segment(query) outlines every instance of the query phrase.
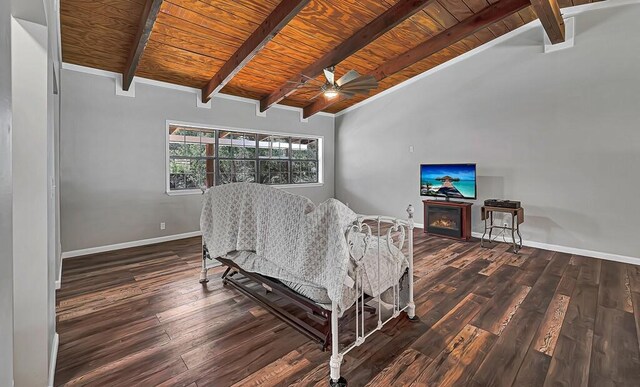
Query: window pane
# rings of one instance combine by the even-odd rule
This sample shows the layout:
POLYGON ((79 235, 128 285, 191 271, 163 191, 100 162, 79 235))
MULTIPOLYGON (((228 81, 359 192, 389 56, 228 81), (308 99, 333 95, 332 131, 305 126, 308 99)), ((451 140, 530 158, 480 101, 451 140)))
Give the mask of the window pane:
POLYGON ((218 142, 219 140, 218 153, 219 157, 226 158, 232 158, 232 136, 231 132, 225 131, 219 131, 219 137, 218 142))
POLYGON ((189 157, 200 157, 204 156, 213 157, 215 154, 215 139, 213 136, 215 133, 211 131, 206 131, 190 130, 171 127, 170 129, 169 142, 170 140, 169 147, 170 156, 189 157))
POLYGON ((255 142, 256 136, 253 134, 239 133, 233 134, 233 151, 232 153, 234 158, 245 159, 255 159, 256 155, 255 142))
POLYGON ((293 138, 292 141, 292 159, 301 160, 318 160, 318 139, 309 139, 293 138))
POLYGON ((262 135, 260 141, 260 151, 259 155, 263 158, 288 158, 289 152, 289 139, 286 137, 276 136, 262 135))
POLYGON ((170 176, 170 189, 174 190, 183 189, 185 188, 185 175, 183 174, 171 173, 170 176))
POLYGON ((186 182, 186 188, 189 189, 196 189, 204 186, 204 184, 197 174, 187 174, 186 176, 185 174, 186 182))
MULTIPOLYGON (((170 156, 187 157, 203 157, 205 154, 205 144, 195 143, 178 143, 172 142, 169 144, 170 156)), ((211 152, 214 150, 211 148, 211 152)), ((213 153, 210 155, 213 156, 213 153)))
POLYGON ((293 139, 287 136, 216 130, 170 125, 169 130, 169 152, 170 160, 169 183, 171 190, 195 189, 233 182, 257 182, 265 184, 276 184, 311 183, 318 182, 318 150, 319 140, 299 137, 293 139))
POLYGON ((203 187, 205 186, 206 165, 204 160, 192 159, 186 159, 172 158, 170 161, 170 189, 193 189, 203 187))
POLYGON ((186 137, 196 137, 196 138, 200 136, 200 130, 189 128, 180 128, 177 132, 177 133, 185 136, 186 137))
POLYGON ((256 170, 256 161, 232 160, 220 160, 219 165, 220 179, 219 184, 224 184, 234 182, 255 182, 256 170))
POLYGON ((283 137, 272 137, 271 148, 271 158, 289 158, 289 138, 283 137))
POLYGON ((243 144, 243 139, 240 135, 236 133, 233 133, 229 136, 231 140, 231 157, 234 158, 240 158, 241 156, 241 148, 243 144))
POLYGON ((265 184, 289 184, 289 161, 273 160, 261 160, 260 163, 260 183, 265 184))
POLYGON ((216 134, 214 130, 208 130, 206 131, 202 131, 201 133, 201 137, 206 138, 215 138, 216 136, 216 134))
POLYGON ((317 162, 313 161, 292 161, 292 177, 293 183, 318 183, 318 167, 317 162))

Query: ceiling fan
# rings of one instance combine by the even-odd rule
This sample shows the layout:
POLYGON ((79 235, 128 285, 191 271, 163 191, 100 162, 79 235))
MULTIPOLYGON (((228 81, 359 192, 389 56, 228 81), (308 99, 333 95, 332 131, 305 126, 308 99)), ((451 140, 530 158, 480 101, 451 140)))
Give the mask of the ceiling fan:
MULTIPOLYGON (((336 81, 335 78, 335 65, 322 70, 327 81, 320 86, 321 91, 310 100, 316 99, 319 96, 324 94, 325 98, 331 99, 338 96, 350 98, 358 94, 367 94, 369 91, 378 87, 378 83, 374 76, 368 75, 361 76, 355 69, 349 71, 336 81)), ((316 80, 311 78, 309 79, 318 83, 320 83, 316 80)))

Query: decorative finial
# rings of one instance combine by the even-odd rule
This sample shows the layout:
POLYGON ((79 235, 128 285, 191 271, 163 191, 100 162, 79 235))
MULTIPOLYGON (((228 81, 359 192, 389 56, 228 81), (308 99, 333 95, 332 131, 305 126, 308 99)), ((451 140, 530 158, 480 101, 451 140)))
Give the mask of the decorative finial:
POLYGON ((412 219, 414 214, 414 209, 412 205, 413 204, 409 204, 409 205, 406 210, 407 214, 408 212, 409 219, 412 219))

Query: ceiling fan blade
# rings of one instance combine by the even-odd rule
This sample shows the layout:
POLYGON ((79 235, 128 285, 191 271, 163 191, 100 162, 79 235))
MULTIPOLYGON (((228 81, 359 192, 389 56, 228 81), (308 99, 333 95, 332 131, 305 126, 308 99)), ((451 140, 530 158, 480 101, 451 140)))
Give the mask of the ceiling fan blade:
POLYGON ((347 91, 341 90, 338 92, 340 96, 346 98, 350 98, 356 95, 356 93, 351 91, 347 91))
POLYGON ((293 85, 305 85, 306 83, 310 83, 320 85, 318 86, 324 85, 324 82, 319 81, 316 79, 312 78, 308 78, 305 82, 299 82, 288 80, 286 83, 293 85))
POLYGON ((310 97, 309 101, 313 101, 319 97, 320 95, 324 94, 324 91, 321 91, 315 95, 311 98, 310 97))
POLYGON ((378 88, 378 83, 374 76, 369 75, 365 75, 355 79, 341 86, 341 89, 348 90, 354 88, 360 88, 364 87, 369 88, 378 88))
POLYGON ((375 90, 371 88, 357 88, 359 89, 354 89, 344 90, 344 91, 349 93, 368 94, 371 90, 375 90))
POLYGON ((307 79, 307 82, 314 82, 318 84, 322 85, 325 83, 315 78, 313 78, 303 74, 301 74, 303 77, 307 79))
POLYGON ((336 85, 341 86, 353 80, 357 79, 360 75, 357 71, 353 70, 350 70, 339 79, 337 80, 336 85))
POLYGON ((362 91, 366 91, 373 90, 377 88, 377 85, 352 85, 354 86, 340 88, 342 89, 341 90, 358 92, 362 91))
POLYGON ((330 84, 333 85, 335 79, 334 66, 326 68, 323 70, 325 77, 330 84))

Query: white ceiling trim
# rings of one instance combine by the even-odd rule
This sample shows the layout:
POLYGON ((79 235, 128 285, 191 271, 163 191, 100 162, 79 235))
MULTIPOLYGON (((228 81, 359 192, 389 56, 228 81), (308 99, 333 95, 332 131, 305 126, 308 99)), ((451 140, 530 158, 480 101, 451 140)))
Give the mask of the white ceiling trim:
MULTIPOLYGON (((133 83, 139 83, 185 92, 194 93, 199 99, 201 95, 201 90, 194 88, 170 83, 136 76, 134 79, 133 83)), ((117 82, 121 74, 113 72, 84 66, 63 62, 62 69, 111 78, 117 82)), ((259 100, 255 100, 243 97, 220 93, 216 93, 212 99, 217 98, 238 101, 238 102, 249 103, 259 106, 259 100)), ((272 106, 272 108, 294 111, 298 112, 302 118, 303 109, 296 107, 278 104, 272 106)), ((331 117, 335 117, 333 113, 320 112, 318 115, 331 117)), ((307 123, 307 120, 302 121, 307 123)))
MULTIPOLYGON (((540 21, 537 19, 476 48, 466 52, 425 72, 417 75, 377 94, 347 108, 339 112, 335 113, 336 117, 346 114, 370 103, 374 101, 397 91, 437 72, 480 53, 520 34, 535 28, 540 28, 544 35, 540 21)), ((563 18, 566 19, 585 12, 634 4, 640 4, 640 0, 608 0, 571 7, 561 9, 563 18)))

